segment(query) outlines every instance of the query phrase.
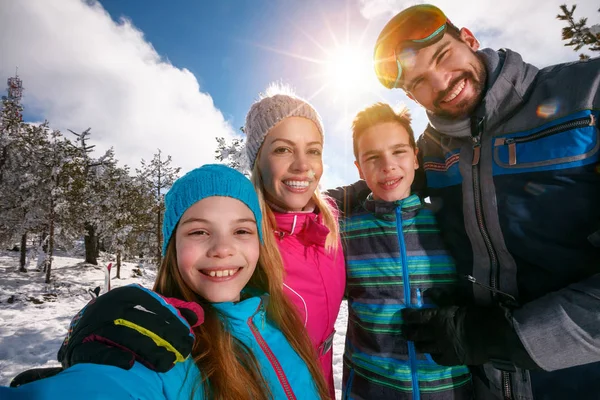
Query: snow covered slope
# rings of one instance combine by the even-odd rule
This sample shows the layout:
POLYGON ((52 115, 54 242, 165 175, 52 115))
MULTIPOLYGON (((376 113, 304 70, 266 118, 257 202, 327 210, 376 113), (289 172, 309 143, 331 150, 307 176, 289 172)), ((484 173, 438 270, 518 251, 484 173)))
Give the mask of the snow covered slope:
MULTIPOLYGON (((0 385, 7 385, 14 376, 28 368, 60 366, 56 359, 56 354, 66 333, 71 319, 91 298, 88 290, 100 286, 104 289, 104 269, 108 261, 98 261, 102 265, 96 266, 81 263, 80 259, 64 257, 55 257, 53 264, 53 282, 49 285, 44 284, 45 273, 32 271, 25 274, 16 272, 18 264, 18 252, 5 252, 0 254, 0 385)), ((334 339, 334 367, 336 391, 337 397, 341 397, 342 358, 346 329, 347 313, 346 302, 344 302, 336 326, 337 333, 334 339)), ((132 271, 138 265, 126 262, 121 271, 121 279, 114 279, 116 272, 113 267, 111 284, 112 288, 134 283, 138 283, 146 287, 152 287, 155 277, 155 271, 146 268, 146 275, 133 277, 132 271)))

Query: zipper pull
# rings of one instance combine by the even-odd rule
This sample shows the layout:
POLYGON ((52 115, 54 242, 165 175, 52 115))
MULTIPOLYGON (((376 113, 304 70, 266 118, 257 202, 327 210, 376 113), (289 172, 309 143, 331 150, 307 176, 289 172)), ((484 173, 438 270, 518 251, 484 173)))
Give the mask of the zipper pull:
POLYGON ((264 330, 265 322, 265 321, 266 315, 265 317, 266 312, 264 308, 264 304, 262 300, 261 301, 260 309, 261 317, 261 330, 264 330))
POLYGON ((590 122, 589 126, 595 126, 596 124, 596 119, 594 114, 590 114, 590 122))
POLYGON ((472 166, 474 166, 478 165, 480 158, 480 152, 481 148, 480 137, 478 136, 474 136, 472 137, 473 145, 473 157, 472 166))
POLYGON ((504 304, 511 307, 515 308, 519 307, 519 304, 515 297, 498 289, 479 282, 471 275, 467 275, 462 276, 466 279, 474 284, 475 284, 490 291, 496 295, 502 296, 506 298, 504 304))
POLYGON ((480 160, 481 144, 481 136, 483 131, 484 117, 473 116, 471 119, 471 135, 473 143, 473 157, 472 166, 478 165, 480 160))
POLYGON ((515 165, 517 164, 516 151, 516 143, 514 138, 506 138, 504 144, 508 146, 509 160, 509 165, 515 165))
POLYGON ((420 288, 416 288, 416 296, 417 306, 418 308, 422 308, 423 304, 422 299, 422 295, 421 290, 420 288))

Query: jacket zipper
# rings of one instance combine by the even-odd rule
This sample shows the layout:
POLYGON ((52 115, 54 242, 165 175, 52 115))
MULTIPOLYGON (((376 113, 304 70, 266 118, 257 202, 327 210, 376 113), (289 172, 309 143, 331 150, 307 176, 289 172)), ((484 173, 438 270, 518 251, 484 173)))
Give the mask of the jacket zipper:
POLYGON ((474 119, 474 123, 472 129, 473 153, 472 171, 473 181, 474 200, 477 224, 482 235, 487 250, 490 257, 490 264, 491 268, 490 275, 491 288, 497 289, 497 268, 498 262, 496 253, 491 242, 489 234, 485 225, 481 196, 481 188, 479 170, 479 164, 481 148, 481 135, 483 131, 483 125, 484 121, 483 117, 478 119, 474 119))
POLYGON ((261 298, 260 304, 255 313, 247 319, 247 323, 257 342, 269 360, 272 366, 273 367, 281 385, 284 390, 287 399, 296 399, 296 397, 279 362, 253 322, 253 318, 260 312, 263 313, 261 316, 261 323, 263 330, 264 328, 265 319, 264 312, 264 306, 261 298))
POLYGON ((499 297, 501 296, 505 299, 500 301, 501 303, 510 308, 517 308, 520 306, 518 302, 515 297, 509 294, 498 289, 482 283, 478 281, 471 275, 468 274, 461 276, 472 283, 481 287, 491 292, 499 297))
POLYGON ((596 121, 595 117, 592 113, 590 116, 580 118, 557 125, 533 134, 522 137, 508 138, 497 138, 494 143, 495 147, 503 145, 508 146, 509 160, 508 165, 517 165, 516 148, 516 144, 537 140, 541 138, 551 136, 568 130, 590 126, 596 126, 596 121))
MULTIPOLYGON (((404 239, 402 222, 401 205, 397 205, 395 210, 396 214, 396 226, 402 261, 402 267, 403 283, 405 306, 410 308, 411 304, 410 285, 408 270, 408 262, 406 252, 406 247, 404 239)), ((413 341, 407 341, 407 345, 409 356, 409 363, 411 371, 411 375, 413 391, 413 400, 420 400, 420 394, 415 346, 413 341)))
MULTIPOLYGON (((484 221, 481 194, 481 188, 479 164, 481 152, 481 137, 484 127, 484 118, 473 117, 472 122, 471 130, 473 145, 473 154, 472 169, 473 185, 474 201, 477 223, 490 258, 490 287, 497 291, 498 259, 484 221)), ((502 371, 502 380, 505 400, 511 400, 512 398, 509 376, 508 372, 502 371)))

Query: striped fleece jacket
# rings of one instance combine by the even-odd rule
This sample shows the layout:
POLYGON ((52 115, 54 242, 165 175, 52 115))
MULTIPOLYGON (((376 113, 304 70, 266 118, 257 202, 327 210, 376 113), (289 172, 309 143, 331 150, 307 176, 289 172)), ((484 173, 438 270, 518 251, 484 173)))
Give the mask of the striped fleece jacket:
POLYGON ((401 309, 407 307, 433 307, 425 293, 427 288, 450 286, 456 281, 454 262, 444 248, 433 213, 423 205, 419 197, 414 194, 403 200, 388 202, 373 200, 371 194, 362 205, 355 208, 339 222, 346 249, 348 312, 348 325, 344 358, 343 383, 343 399, 473 399, 470 373, 466 366, 445 367, 437 365, 428 354, 417 353, 413 343, 404 341, 401 337, 401 309))

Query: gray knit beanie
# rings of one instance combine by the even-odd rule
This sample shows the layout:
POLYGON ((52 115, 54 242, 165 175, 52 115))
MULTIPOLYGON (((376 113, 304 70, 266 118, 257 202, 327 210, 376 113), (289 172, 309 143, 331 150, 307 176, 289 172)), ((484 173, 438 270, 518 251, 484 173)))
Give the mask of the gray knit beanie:
POLYGON ((247 115, 244 131, 247 136, 246 143, 246 152, 248 159, 250 169, 252 169, 261 146, 268 132, 279 122, 285 118, 294 116, 306 118, 314 122, 323 138, 323 128, 320 116, 314 108, 306 101, 296 96, 287 94, 274 94, 262 98, 252 105, 247 115))

